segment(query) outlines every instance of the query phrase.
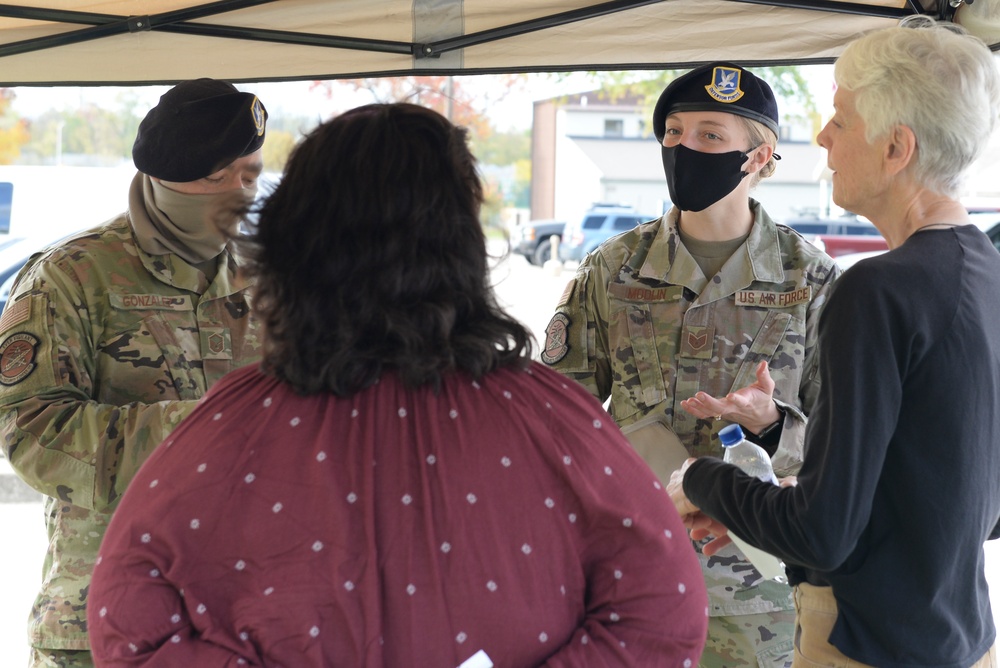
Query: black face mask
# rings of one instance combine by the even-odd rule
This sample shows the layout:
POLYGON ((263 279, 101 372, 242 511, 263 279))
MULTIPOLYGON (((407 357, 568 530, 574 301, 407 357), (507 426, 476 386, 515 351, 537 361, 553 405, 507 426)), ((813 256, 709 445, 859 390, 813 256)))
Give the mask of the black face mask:
POLYGON ((706 153, 693 150, 679 144, 671 147, 661 146, 662 161, 667 184, 672 203, 682 211, 702 211, 732 192, 747 174, 740 169, 748 158, 748 153, 737 151, 722 153, 706 153))

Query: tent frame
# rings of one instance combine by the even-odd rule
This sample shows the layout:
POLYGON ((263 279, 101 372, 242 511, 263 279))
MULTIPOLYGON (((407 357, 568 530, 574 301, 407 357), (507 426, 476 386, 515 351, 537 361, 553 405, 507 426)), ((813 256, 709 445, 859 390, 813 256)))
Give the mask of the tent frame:
MULTIPOLYGON (((179 10, 144 16, 125 16, 4 4, 0 4, 0 17, 47 21, 88 27, 55 35, 0 45, 0 59, 7 56, 73 44, 128 33, 156 31, 203 36, 408 55, 416 59, 435 58, 449 52, 639 7, 659 3, 665 0, 617 0, 456 37, 425 43, 403 42, 276 30, 256 29, 220 24, 192 23, 193 20, 254 6, 272 3, 278 0, 219 0, 179 10)), ((955 9, 950 0, 939 0, 937 14, 929 13, 911 0, 907 0, 907 8, 896 8, 820 0, 728 0, 726 1, 884 18, 899 19, 916 14, 927 14, 950 21, 955 9)))

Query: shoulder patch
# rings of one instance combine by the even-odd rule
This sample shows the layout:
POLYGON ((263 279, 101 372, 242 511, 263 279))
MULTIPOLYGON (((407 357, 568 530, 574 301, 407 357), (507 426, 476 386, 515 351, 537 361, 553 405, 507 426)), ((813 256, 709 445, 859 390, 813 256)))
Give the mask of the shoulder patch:
POLYGON ((557 305, 557 308, 566 305, 573 293, 576 282, 575 278, 569 281, 566 285, 557 305))
POLYGON ((26 332, 17 332, 5 338, 0 345, 0 384, 10 386, 19 383, 29 376, 37 366, 35 362, 39 340, 33 335, 26 332))
POLYGON ((10 304, 5 309, 0 320, 0 333, 4 332, 11 328, 24 322, 30 318, 31 308, 31 300, 26 298, 10 304))
POLYGON ((542 361, 549 365, 555 364, 565 357, 569 350, 568 339, 568 332, 571 323, 569 317, 562 313, 555 313, 546 328, 546 339, 544 349, 540 355, 542 361))

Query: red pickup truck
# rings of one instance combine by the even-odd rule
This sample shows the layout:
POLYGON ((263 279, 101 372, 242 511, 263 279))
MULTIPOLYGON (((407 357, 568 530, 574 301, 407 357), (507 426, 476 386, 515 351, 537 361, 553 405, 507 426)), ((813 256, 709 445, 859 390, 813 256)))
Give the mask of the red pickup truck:
POLYGON ((786 220, 783 224, 793 229, 825 251, 832 257, 854 253, 889 249, 886 241, 871 222, 851 216, 836 218, 803 217, 786 220))

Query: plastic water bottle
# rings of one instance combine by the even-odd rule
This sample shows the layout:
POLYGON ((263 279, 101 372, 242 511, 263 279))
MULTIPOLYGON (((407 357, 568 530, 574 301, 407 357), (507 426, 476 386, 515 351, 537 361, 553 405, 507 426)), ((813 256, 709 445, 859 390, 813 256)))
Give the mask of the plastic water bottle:
MULTIPOLYGON (((719 436, 724 448, 724 461, 735 465, 748 474, 762 481, 777 485, 778 481, 774 473, 770 458, 766 451, 758 445, 746 440, 739 424, 732 424, 720 430, 719 436)), ((733 533, 728 533, 731 539, 763 577, 787 583, 784 565, 778 558, 748 544, 733 533)))
POLYGON ((732 424, 720 430, 719 437, 724 448, 723 461, 734 464, 746 473, 762 481, 777 485, 778 481, 774 473, 769 455, 762 447, 746 440, 739 424, 732 424))

